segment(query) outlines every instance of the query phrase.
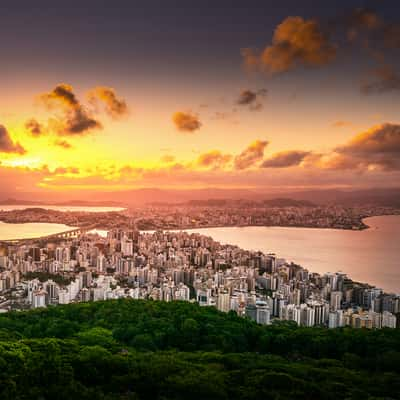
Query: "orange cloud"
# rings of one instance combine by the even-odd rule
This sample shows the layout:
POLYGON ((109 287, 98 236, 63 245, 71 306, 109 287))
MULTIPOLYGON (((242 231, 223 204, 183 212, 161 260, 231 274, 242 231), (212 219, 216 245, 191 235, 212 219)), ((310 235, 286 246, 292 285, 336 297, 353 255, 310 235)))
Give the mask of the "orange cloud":
POLYGON ((79 168, 75 167, 59 167, 55 169, 53 173, 57 175, 75 174, 79 174, 80 172, 79 168))
POLYGON ((263 99, 266 95, 267 94, 267 90, 265 89, 261 89, 257 91, 254 91, 247 89, 241 92, 236 102, 237 105, 242 106, 246 106, 252 111, 258 111, 262 109, 263 105, 263 99))
POLYGON ((72 86, 65 84, 59 84, 50 92, 40 95, 39 98, 43 104, 45 104, 49 110, 61 110, 62 116, 53 121, 53 125, 59 135, 81 135, 89 133, 93 129, 102 129, 102 124, 91 116, 86 108, 79 101, 73 91, 72 86))
POLYGON ((235 157, 234 162, 235 169, 240 170, 255 166, 258 162, 262 160, 264 156, 264 151, 267 145, 268 145, 268 141, 257 140, 252 143, 244 150, 240 154, 235 157))
POLYGON ((26 151, 19 142, 14 143, 11 138, 7 129, 2 125, 0 125, 0 153, 14 153, 21 154, 21 155, 26 153, 26 151))
POLYGON ((175 161, 175 157, 171 155, 165 155, 161 157, 161 161, 164 163, 170 163, 174 161, 175 161))
POLYGON ((113 88, 100 86, 91 90, 88 94, 89 102, 96 105, 100 101, 104 103, 106 112, 113 118, 118 118, 127 114, 128 112, 128 107, 126 102, 124 99, 118 98, 113 88))
POLYGON ((374 127, 353 137, 347 144, 337 147, 329 153, 320 155, 314 155, 312 159, 307 159, 307 162, 319 168, 326 169, 367 171, 375 170, 388 171, 396 171, 400 170, 400 125, 396 124, 385 123, 374 127))
POLYGON ((71 149, 73 147, 68 141, 64 140, 56 140, 54 143, 55 145, 65 149, 71 149))
POLYGON ((42 136, 45 132, 43 127, 36 119, 32 118, 25 123, 25 127, 29 132, 31 136, 36 137, 42 136))
POLYGON ((393 67, 388 65, 384 65, 380 67, 373 70, 370 75, 374 76, 374 79, 364 82, 361 87, 361 92, 367 95, 377 93, 382 93, 392 91, 400 90, 400 75, 396 73, 393 67))
POLYGON ((291 151, 286 151, 277 153, 268 159, 265 160, 261 165, 261 167, 266 168, 283 168, 296 166, 300 165, 305 158, 311 153, 307 151, 301 151, 293 150, 291 151))
POLYGON ((218 150, 213 150, 206 153, 201 154, 198 158, 196 164, 201 167, 208 168, 222 168, 225 166, 231 161, 232 157, 230 154, 223 154, 218 150))
POLYGON ((340 121, 335 121, 332 125, 333 127, 338 128, 346 127, 347 126, 351 126, 352 124, 352 123, 348 121, 338 120, 340 121))
POLYGON ((173 114, 172 119, 173 122, 178 130, 184 132, 188 132, 190 133, 195 131, 201 128, 202 124, 199 119, 198 115, 190 112, 184 112, 178 111, 173 114))
POLYGON ((328 34, 323 31, 319 23, 315 20, 306 20, 301 17, 297 16, 295 17, 287 17, 276 29, 274 33, 271 45, 266 47, 262 53, 257 56, 252 50, 248 49, 242 50, 246 65, 258 67, 270 73, 279 73, 287 71, 300 65, 315 66, 319 66, 327 64, 333 60, 336 56, 336 46, 331 43, 329 39, 328 34))

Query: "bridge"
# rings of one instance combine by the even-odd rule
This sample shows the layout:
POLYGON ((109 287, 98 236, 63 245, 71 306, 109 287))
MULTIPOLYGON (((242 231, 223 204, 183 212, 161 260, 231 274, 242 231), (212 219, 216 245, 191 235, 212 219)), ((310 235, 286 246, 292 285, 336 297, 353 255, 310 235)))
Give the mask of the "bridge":
POLYGON ((94 229, 94 226, 88 226, 90 227, 72 229, 70 230, 57 233, 49 235, 32 238, 20 239, 14 239, 0 240, 0 244, 7 245, 14 245, 31 244, 38 241, 42 240, 61 239, 76 238, 83 234, 84 234, 93 229, 94 229))

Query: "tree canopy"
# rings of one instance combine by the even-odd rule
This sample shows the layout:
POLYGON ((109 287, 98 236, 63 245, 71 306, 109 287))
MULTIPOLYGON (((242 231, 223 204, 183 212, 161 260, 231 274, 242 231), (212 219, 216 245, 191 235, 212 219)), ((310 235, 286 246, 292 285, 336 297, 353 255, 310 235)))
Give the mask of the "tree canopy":
POLYGON ((231 313, 222 313, 211 307, 203 307, 185 302, 164 302, 133 300, 113 300, 103 302, 81 303, 0 315, 0 399, 7 399, 161 399, 358 399, 397 399, 400 392, 400 331, 391 329, 371 330, 344 328, 331 330, 324 328, 302 328, 290 323, 276 323, 270 326, 262 326, 231 313))

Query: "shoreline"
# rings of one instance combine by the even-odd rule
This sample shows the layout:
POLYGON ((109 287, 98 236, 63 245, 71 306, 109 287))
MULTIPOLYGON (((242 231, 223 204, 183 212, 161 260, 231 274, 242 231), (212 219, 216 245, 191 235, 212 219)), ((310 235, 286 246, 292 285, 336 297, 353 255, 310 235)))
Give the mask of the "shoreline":
MULTIPOLYGON (((140 232, 147 233, 159 231, 171 232, 188 231, 212 229, 221 228, 221 229, 232 228, 274 228, 297 229, 326 230, 359 232, 371 229, 371 226, 365 223, 364 221, 371 218, 390 216, 398 216, 399 214, 385 214, 381 215, 377 215, 365 217, 361 220, 365 225, 357 229, 328 227, 292 225, 215 225, 196 227, 191 226, 187 227, 174 228, 144 229, 139 229, 140 232)), ((49 224, 51 225, 56 224, 65 225, 68 229, 50 235, 56 235, 60 233, 75 229, 84 228, 84 226, 70 227, 72 226, 57 222, 19 222, 21 221, 11 222, 0 220, 0 223, 11 225, 38 224, 49 224)), ((32 240, 44 238, 48 235, 35 237, 11 239, 2 239, 0 236, 0 241, 32 240)), ((108 228, 98 227, 94 229, 106 231, 111 230, 108 228)))
MULTIPOLYGON (((318 229, 323 230, 346 231, 360 232, 366 230, 371 229, 371 226, 365 223, 364 221, 371 218, 390 216, 400 216, 400 214, 382 214, 378 215, 375 215, 362 218, 363 226, 357 229, 347 228, 324 227, 316 226, 290 225, 214 225, 195 227, 189 227, 158 229, 138 229, 142 232, 154 232, 159 230, 164 231, 186 231, 190 230, 224 228, 248 228, 253 227, 276 228, 299 229, 310 229, 314 230, 318 229)), ((109 230, 107 229, 101 229, 104 230, 109 230)))

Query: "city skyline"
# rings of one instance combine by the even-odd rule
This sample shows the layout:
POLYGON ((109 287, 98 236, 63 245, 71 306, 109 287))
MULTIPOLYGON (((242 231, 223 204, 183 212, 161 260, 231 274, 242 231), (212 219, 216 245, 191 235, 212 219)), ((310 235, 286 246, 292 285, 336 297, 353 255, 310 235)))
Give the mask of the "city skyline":
POLYGON ((353 0, 342 7, 284 1, 278 5, 267 2, 252 1, 244 7, 223 1, 193 6, 176 0, 168 7, 155 0, 134 6, 122 0, 119 7, 109 7, 106 2, 86 2, 81 6, 67 5, 55 8, 46 0, 36 9, 27 3, 25 9, 10 3, 3 6, 0 26, 3 72, 0 78, 4 93, 0 100, 0 182, 3 192, 17 197, 20 192, 38 194, 64 192, 77 194, 145 188, 192 189, 212 187, 226 189, 285 190, 399 187, 400 123, 397 110, 400 82, 399 42, 400 18, 394 1, 377 2, 353 0))

